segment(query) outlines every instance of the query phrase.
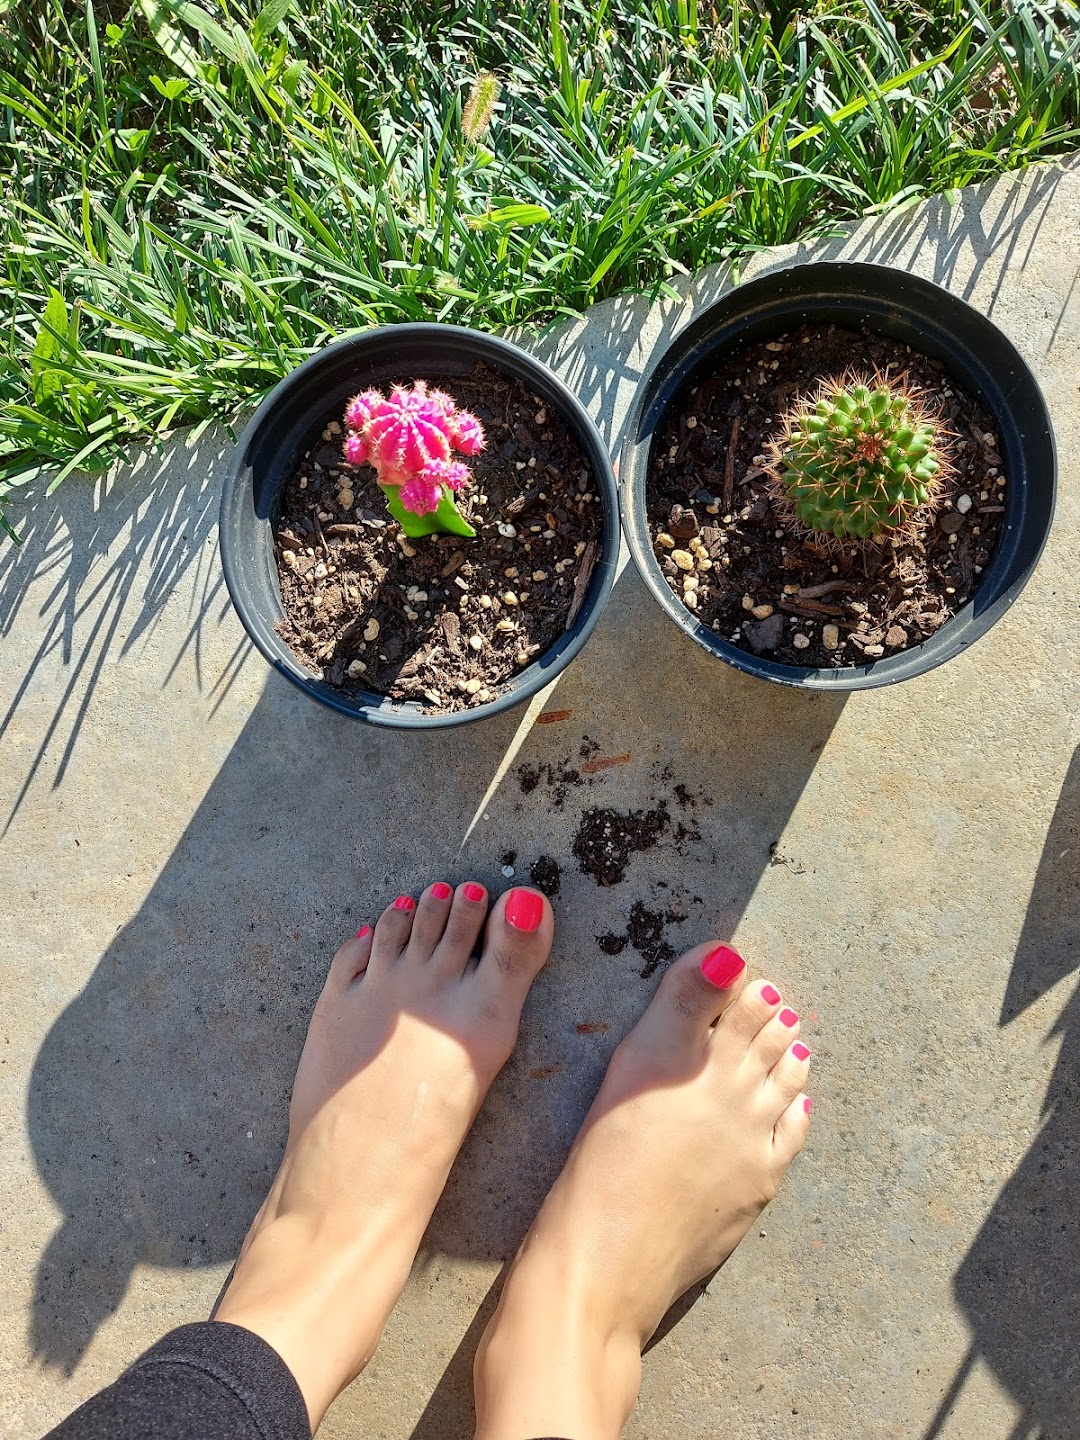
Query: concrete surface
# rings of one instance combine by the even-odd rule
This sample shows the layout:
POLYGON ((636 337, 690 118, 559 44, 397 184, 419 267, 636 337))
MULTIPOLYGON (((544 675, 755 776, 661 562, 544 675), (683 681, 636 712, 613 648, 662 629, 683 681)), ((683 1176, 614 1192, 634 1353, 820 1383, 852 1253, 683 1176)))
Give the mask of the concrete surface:
MULTIPOLYGON (((335 943, 402 889, 473 875, 500 887, 504 851, 517 850, 519 877, 544 853, 564 864, 556 954, 530 1000, 519 1051, 476 1125, 376 1361, 331 1411, 324 1435, 435 1440, 469 1434, 471 1354, 500 1272, 558 1167, 613 1046, 653 992, 636 951, 601 954, 595 936, 623 929, 632 905, 686 912, 665 934, 678 947, 728 933, 802 1010, 815 1054, 813 1136, 780 1198, 712 1285, 651 1352, 630 1437, 1067 1437, 1080 1435, 1080 994, 1076 991, 1080 800, 1076 573, 1080 535, 1080 168, 1055 165, 857 228, 841 240, 757 257, 748 272, 823 255, 882 260, 933 277, 993 315, 1037 369, 1054 416, 1063 459, 1060 509, 1049 548, 1026 594, 986 641, 918 682, 841 701, 768 687, 710 661, 665 620, 627 569, 595 638, 545 703, 568 718, 537 727, 522 713, 432 739, 365 731, 306 703, 251 654, 225 595, 214 550, 217 491, 230 441, 221 430, 137 460, 107 483, 70 482, 24 514, 24 547, 0 553, 3 648, 3 954, 0 1427, 6 1437, 40 1434, 171 1325, 205 1315, 276 1164, 284 1134, 285 1099, 310 1006, 335 943), (661 803, 692 832, 633 860, 623 884, 600 891, 569 855, 583 809, 661 803), (519 767, 572 762, 586 737, 627 762, 560 796, 546 783, 523 795, 519 767), (698 801, 683 812, 671 796, 679 783, 698 801)), ((685 303, 612 302, 533 344, 577 387, 614 441, 631 390, 653 353, 731 278, 713 270, 685 284, 685 303)))

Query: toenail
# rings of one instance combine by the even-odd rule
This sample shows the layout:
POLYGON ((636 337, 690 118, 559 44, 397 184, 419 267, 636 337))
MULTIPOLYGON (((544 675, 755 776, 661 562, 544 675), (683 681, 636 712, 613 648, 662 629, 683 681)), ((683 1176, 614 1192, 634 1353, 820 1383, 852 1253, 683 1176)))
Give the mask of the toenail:
POLYGON ((450 886, 442 882, 437 882, 432 887, 432 893, 433 897, 439 900, 446 900, 451 896, 452 890, 450 886))
POLYGON ((774 1005, 780 1003, 781 995, 772 985, 765 984, 761 991, 761 997, 764 1002, 769 1005, 774 1005))
POLYGON ((370 933, 370 926, 364 924, 356 933, 356 938, 362 938, 370 933))
POLYGON ((812 1107, 812 1099, 808 1096, 804 1098, 803 1104, 804 1112, 809 1115, 812 1107))
POLYGON ((781 1022, 789 1028, 793 1027, 798 1023, 799 1017, 791 1008, 786 1008, 780 1012, 778 1017, 781 1022))
POLYGON ((412 911, 415 907, 415 902, 410 896, 400 896, 395 900, 393 908, 402 911, 412 911))
POLYGON ((709 953, 702 962, 700 968, 705 979, 716 988, 728 988, 746 968, 744 959, 732 948, 725 945, 720 945, 709 953))
POLYGON ((529 933, 537 930, 543 918, 544 906, 543 898, 535 892, 524 889, 513 889, 508 898, 505 911, 506 922, 518 930, 529 933))
POLYGON ((464 892, 465 898, 471 902, 477 903, 484 899, 485 892, 482 886, 474 883, 464 885, 464 892))
POLYGON ((797 1060, 802 1061, 808 1060, 810 1056, 810 1050, 805 1044, 798 1042, 791 1047, 792 1053, 797 1060))

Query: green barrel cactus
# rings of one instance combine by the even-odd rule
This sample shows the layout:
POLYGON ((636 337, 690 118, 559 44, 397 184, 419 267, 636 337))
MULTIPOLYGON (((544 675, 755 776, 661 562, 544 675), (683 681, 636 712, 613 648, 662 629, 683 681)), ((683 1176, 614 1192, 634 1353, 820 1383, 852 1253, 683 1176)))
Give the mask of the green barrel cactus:
POLYGON ((946 437, 938 417, 908 388, 883 376, 851 375, 824 381, 815 395, 800 402, 784 419, 782 432, 766 450, 766 466, 779 509, 811 533, 851 541, 879 541, 910 527, 935 498, 947 471, 946 437))

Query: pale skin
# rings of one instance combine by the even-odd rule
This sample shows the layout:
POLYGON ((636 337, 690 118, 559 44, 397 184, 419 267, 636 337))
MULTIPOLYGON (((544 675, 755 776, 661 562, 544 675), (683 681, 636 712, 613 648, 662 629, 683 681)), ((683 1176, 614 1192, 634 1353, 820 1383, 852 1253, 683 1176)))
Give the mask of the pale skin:
MULTIPOLYGON (((640 1379, 641 1351, 676 1298, 723 1263, 772 1196, 809 1131, 808 1050, 798 1039, 799 1020, 772 984, 748 978, 736 952, 715 942, 696 947, 671 965, 643 1017, 620 1044, 562 1172, 519 1250, 474 1361, 477 1440, 559 1435, 567 1440, 617 1440, 633 1407, 640 1379)), ((555 926, 549 902, 536 891, 516 889, 491 904, 482 886, 435 883, 415 905, 405 897, 338 951, 314 1013, 294 1086, 288 1143, 279 1173, 250 1230, 215 1318, 258 1333, 279 1353, 297 1379, 314 1431, 332 1400, 368 1363, 404 1284, 450 1168, 492 1081, 512 1051, 527 990, 550 954, 555 926), (470 959, 483 931, 480 960, 470 959)))

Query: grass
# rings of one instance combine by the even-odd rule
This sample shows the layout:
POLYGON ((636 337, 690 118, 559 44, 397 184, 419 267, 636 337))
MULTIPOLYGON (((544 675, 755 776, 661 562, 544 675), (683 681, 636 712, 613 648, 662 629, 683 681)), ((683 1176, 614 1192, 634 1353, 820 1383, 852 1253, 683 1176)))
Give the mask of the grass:
POLYGON ((846 219, 893 209, 1074 147, 1080 137, 1080 10, 1074 0, 835 0, 769 7, 686 0, 384 0, 346 6, 339 0, 270 0, 260 9, 241 0, 22 0, 7 5, 7 44, 0 65, 0 160, 9 179, 0 202, 4 336, 0 359, 0 520, 10 532, 19 484, 108 466, 130 440, 235 412, 333 335, 371 324, 424 317, 494 327, 551 317, 628 288, 662 289, 672 275, 752 249, 824 233, 846 219), (501 96, 484 133, 466 139, 461 120, 472 84, 486 71, 499 77, 501 96))

